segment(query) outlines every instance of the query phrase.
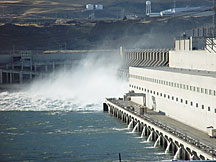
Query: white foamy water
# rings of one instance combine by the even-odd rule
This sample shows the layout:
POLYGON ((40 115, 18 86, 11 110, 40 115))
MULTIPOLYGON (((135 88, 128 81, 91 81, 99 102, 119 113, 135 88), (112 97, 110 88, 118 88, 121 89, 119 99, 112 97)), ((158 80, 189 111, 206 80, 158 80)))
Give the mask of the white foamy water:
POLYGON ((105 59, 93 58, 88 58, 80 62, 78 66, 71 69, 61 70, 42 79, 34 81, 32 84, 27 86, 22 90, 18 92, 8 93, 10 92, 4 92, 0 93, 0 111, 102 111, 102 104, 105 100, 106 97, 115 97, 122 96, 127 90, 128 84, 117 78, 116 74, 118 67, 115 63, 111 63, 105 59))

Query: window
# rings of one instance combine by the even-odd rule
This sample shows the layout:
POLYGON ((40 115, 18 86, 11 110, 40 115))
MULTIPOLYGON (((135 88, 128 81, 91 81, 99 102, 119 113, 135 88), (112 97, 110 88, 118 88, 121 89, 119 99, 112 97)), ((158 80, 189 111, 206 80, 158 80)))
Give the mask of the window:
POLYGON ((152 93, 152 90, 150 90, 150 93, 152 93))
POLYGON ((183 89, 185 89, 185 85, 183 85, 183 89))
POLYGON ((178 101, 178 98, 176 96, 176 101, 178 101))
POLYGON ((181 99, 181 103, 183 103, 183 99, 181 99))
POLYGON ((168 95, 168 99, 170 99, 170 95, 168 95))
POLYGON ((146 88, 145 91, 146 93, 146 88))
POLYGON ((144 90, 142 87, 142 92, 144 90))
POLYGON ((188 104, 188 102, 189 101, 185 100, 185 104, 188 104))
POLYGON ((164 98, 166 98, 166 94, 164 94, 164 98))
POLYGON ((209 95, 212 95, 212 90, 209 89, 209 95))
POLYGON ((215 109, 215 114, 216 112, 216 107, 215 109))
POLYGON ((208 90, 206 88, 205 90, 205 94, 208 94, 208 90))
POLYGON ((189 86, 187 84, 186 87, 187 91, 189 88, 189 86))
POLYGON ((149 93, 149 90, 146 91, 149 93))
POLYGON ((155 91, 152 93, 155 94, 155 91))
POLYGON ((157 95, 159 95, 159 92, 157 92, 157 95))
POLYGON ((192 91, 192 86, 190 86, 190 90, 192 91))
POLYGON ((208 105, 208 111, 210 111, 210 107, 208 105))
POLYGON ((202 105, 202 109, 204 109, 204 105, 202 105))
POLYGON ((182 88, 182 84, 180 84, 180 88, 182 88))
POLYGON ((196 103, 196 107, 198 108, 198 103, 196 103))
POLYGON ((200 92, 200 88, 198 86, 197 88, 197 92, 200 92))
POLYGON ((213 94, 215 97, 216 95, 216 91, 214 89, 213 94))
POLYGON ((179 88, 179 83, 177 83, 177 88, 179 88))
POLYGON ((191 100, 191 106, 193 106, 193 102, 191 100))
POLYGON ((201 89, 201 93, 204 93, 204 89, 202 87, 201 89))
POLYGON ((160 96, 162 96, 162 93, 160 93, 160 96))
POLYGON ((193 87, 193 91, 196 91, 196 87, 193 87))
POLYGON ((174 100, 174 96, 172 96, 172 100, 174 100))

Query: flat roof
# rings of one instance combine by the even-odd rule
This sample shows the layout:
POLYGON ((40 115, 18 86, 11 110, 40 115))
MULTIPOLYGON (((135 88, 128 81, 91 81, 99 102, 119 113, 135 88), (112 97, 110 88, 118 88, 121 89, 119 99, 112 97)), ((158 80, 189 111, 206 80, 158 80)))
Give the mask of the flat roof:
POLYGON ((178 73, 185 74, 194 75, 203 76, 216 78, 216 70, 215 72, 213 71, 195 70, 191 69, 173 68, 169 67, 162 66, 164 67, 139 67, 134 66, 135 68, 139 68, 152 70, 156 70, 169 72, 178 73))

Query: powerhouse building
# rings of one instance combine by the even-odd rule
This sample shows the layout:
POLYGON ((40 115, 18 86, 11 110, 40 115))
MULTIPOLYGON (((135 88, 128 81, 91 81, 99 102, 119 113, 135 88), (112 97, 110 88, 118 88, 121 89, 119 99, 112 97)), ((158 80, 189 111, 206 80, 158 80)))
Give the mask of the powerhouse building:
POLYGON ((144 98, 137 98, 134 102, 166 115, 174 119, 207 133, 209 128, 216 128, 216 51, 215 46, 216 40, 213 38, 206 39, 206 45, 205 49, 197 50, 193 47, 193 40, 191 36, 190 38, 181 40, 175 40, 175 46, 174 50, 169 51, 169 66, 157 67, 129 67, 129 91, 133 90, 136 93, 143 93, 144 98))

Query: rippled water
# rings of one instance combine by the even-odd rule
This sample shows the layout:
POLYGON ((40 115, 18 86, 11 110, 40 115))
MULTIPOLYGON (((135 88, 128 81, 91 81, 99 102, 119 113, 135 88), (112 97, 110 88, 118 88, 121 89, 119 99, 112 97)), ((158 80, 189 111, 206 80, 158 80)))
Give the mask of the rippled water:
POLYGON ((103 162, 107 161, 118 161, 118 153, 121 153, 122 161, 159 161, 172 158, 168 155, 164 154, 164 150, 160 148, 154 148, 153 143, 141 142, 146 139, 136 138, 140 135, 127 132, 131 132, 125 124, 107 114, 100 111, 98 112, 66 112, 62 111, 40 112, 39 111, 35 112, 30 111, 28 112, 16 112, 13 111, 9 112, 0 112, 0 161, 81 161, 99 161, 103 162))

